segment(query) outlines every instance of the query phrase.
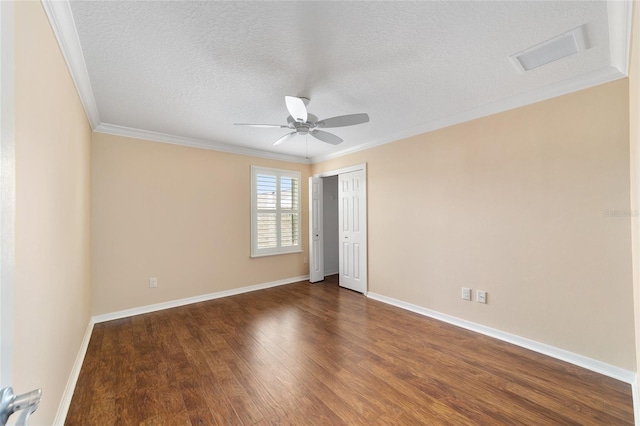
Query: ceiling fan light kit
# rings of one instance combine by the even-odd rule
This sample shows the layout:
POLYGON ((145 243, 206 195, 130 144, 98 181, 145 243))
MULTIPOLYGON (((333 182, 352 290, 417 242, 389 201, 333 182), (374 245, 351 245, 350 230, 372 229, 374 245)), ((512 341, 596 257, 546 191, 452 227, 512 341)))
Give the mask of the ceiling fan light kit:
POLYGON ((287 118, 288 125, 266 124, 257 124, 235 123, 235 125, 243 126, 267 128, 287 128, 294 131, 285 135, 276 140, 273 145, 278 145, 297 135, 310 135, 319 140, 328 144, 337 145, 343 142, 343 139, 332 133, 321 130, 319 128, 330 128, 343 127, 367 123, 370 120, 368 114, 364 113, 345 115, 328 118, 319 121, 315 115, 308 113, 307 106, 310 103, 308 98, 289 96, 285 96, 285 104, 290 115, 287 118))

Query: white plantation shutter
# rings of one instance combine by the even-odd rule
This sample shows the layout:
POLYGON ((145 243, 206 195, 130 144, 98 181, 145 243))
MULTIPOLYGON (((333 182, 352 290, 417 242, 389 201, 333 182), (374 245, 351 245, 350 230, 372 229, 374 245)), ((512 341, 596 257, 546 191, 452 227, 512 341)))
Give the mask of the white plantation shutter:
POLYGON ((262 168, 252 166, 252 257, 301 251, 300 230, 300 181, 301 177, 299 172, 262 168))

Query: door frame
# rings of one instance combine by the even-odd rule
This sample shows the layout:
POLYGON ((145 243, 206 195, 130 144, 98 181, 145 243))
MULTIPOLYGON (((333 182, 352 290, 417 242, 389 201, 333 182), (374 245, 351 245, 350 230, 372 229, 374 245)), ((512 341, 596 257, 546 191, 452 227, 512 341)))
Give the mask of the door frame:
MULTIPOLYGON (((314 178, 322 178, 334 176, 338 176, 341 174, 357 171, 364 171, 365 178, 363 184, 363 202, 365 210, 364 219, 364 230, 365 228, 363 247, 364 245, 364 267, 366 272, 365 277, 365 291, 363 294, 366 296, 368 292, 368 210, 367 187, 368 174, 367 171, 367 162, 342 168, 323 172, 317 173, 312 176, 314 178)), ((309 211, 309 230, 313 225, 313 211, 309 211)), ((310 270, 313 266, 311 256, 309 260, 310 270)), ((318 250, 323 250, 323 243, 322 243, 318 250)), ((338 250, 342 251, 342 247, 340 245, 338 250)), ((341 270, 339 274, 343 274, 341 270)))
POLYGON ((0 2, 0 158, 0 387, 11 386, 13 379, 14 317, 15 259, 15 73, 14 69, 15 65, 15 6, 13 1, 0 2))

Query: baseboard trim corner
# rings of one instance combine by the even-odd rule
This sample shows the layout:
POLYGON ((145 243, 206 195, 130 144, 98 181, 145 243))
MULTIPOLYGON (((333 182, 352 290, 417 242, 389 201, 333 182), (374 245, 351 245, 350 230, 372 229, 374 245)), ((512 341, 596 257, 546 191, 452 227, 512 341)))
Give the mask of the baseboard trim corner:
POLYGON ((485 326, 405 302, 375 293, 369 291, 366 297, 391 305, 432 318, 509 343, 561 360, 632 385, 632 389, 634 397, 634 413, 636 406, 637 393, 635 388, 636 378, 636 373, 622 368, 542 343, 485 326))
POLYGON ((182 306, 240 294, 274 287, 304 281, 309 279, 309 275, 304 275, 265 283, 248 286, 186 298, 169 301, 156 304, 143 306, 134 308, 105 314, 97 315, 93 317, 93 323, 99 323, 149 313, 182 306))
POLYGON ((63 426, 71 403, 74 392, 81 370, 93 330, 94 323, 93 319, 90 319, 85 332, 80 348, 78 352, 61 399, 58 408, 53 424, 57 426, 63 426))

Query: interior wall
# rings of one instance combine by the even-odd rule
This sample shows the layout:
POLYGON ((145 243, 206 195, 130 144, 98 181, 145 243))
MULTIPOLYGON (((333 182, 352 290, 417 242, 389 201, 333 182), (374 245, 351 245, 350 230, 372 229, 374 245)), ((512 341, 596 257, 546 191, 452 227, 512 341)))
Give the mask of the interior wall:
POLYGON ((90 146, 91 130, 75 88, 43 8, 40 2, 15 2, 15 137, 16 209, 15 232, 15 349, 13 375, 15 392, 21 393, 42 387, 43 395, 41 404, 30 420, 30 424, 52 424, 90 319, 90 146))
POLYGON ((624 79, 596 87, 316 164, 312 168, 313 174, 366 162, 368 170, 368 217, 369 291, 557 347, 629 370, 636 371, 634 341, 629 202, 629 130, 628 81, 624 79), (468 287, 488 293, 488 305, 461 300, 461 287, 468 287))
POLYGON ((324 270, 325 276, 336 274, 339 272, 339 231, 338 227, 339 221, 338 196, 338 176, 323 177, 323 242, 324 270))
POLYGON ((109 135, 94 132, 92 150, 92 258, 93 314, 97 315, 238 288, 308 275, 308 202, 307 185, 310 165, 291 163, 109 135), (251 198, 250 169, 251 165, 300 171, 302 178, 302 253, 250 258, 250 214, 251 198), (158 277, 158 288, 149 288, 149 277, 158 277))

